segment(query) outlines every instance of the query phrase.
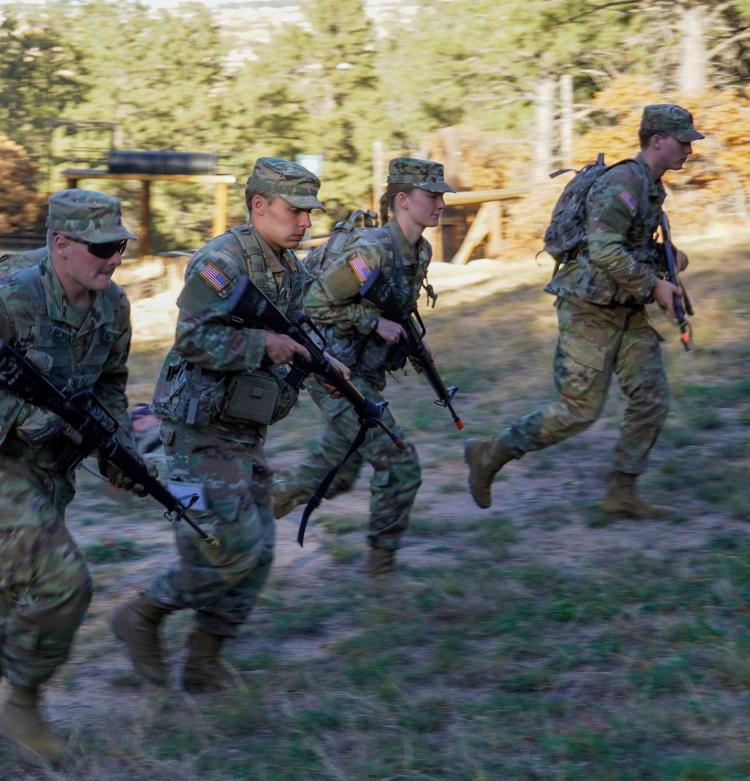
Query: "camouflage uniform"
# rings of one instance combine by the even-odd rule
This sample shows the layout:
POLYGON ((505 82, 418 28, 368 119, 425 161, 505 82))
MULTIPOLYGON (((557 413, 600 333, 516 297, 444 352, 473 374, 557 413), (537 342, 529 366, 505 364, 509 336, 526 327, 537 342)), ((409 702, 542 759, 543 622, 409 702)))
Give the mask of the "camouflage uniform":
POLYGON ((0 256, 0 281, 6 278, 19 269, 40 263, 49 255, 46 246, 38 249, 19 253, 13 253, 0 256))
MULTIPOLYGON (((616 165, 600 176, 591 188, 586 199, 587 243, 573 260, 563 265, 544 290, 556 296, 559 332, 554 361, 554 381, 558 394, 557 400, 517 420, 499 434, 497 452, 503 462, 556 443, 587 428, 600 416, 614 372, 628 401, 615 453, 614 472, 637 476, 644 471, 647 457, 658 437, 668 412, 670 396, 659 343, 662 339, 648 319, 644 306, 653 300, 653 288, 664 275, 665 265, 662 248, 654 239, 666 193, 660 180, 654 180, 650 167, 639 152, 635 160, 616 165)), ((661 130, 685 142, 701 137, 693 128, 690 114, 678 106, 647 106, 641 128, 661 130)))
MULTIPOLYGON (((277 372, 265 368, 265 329, 234 328, 229 322, 227 300, 239 279, 247 276, 286 316, 295 317, 302 311, 304 270, 291 249, 275 253, 252 224, 246 224, 218 236, 193 255, 187 267, 184 288, 178 299, 179 315, 174 346, 166 358, 154 393, 153 410, 162 420, 161 430, 173 491, 182 483, 197 484, 203 495, 204 509, 194 509, 191 516, 219 539, 219 549, 210 548, 182 525, 175 527, 179 560, 150 584, 147 597, 165 610, 188 609, 195 610, 197 627, 207 635, 220 638, 234 637, 251 609, 270 571, 274 546, 274 521, 270 501, 270 468, 262 451, 268 424, 286 415, 297 397, 277 372), (279 394, 269 421, 252 401, 271 398, 279 394)), ((300 165, 275 158, 259 158, 246 189, 278 195, 299 209, 323 208, 316 196, 320 180, 300 165)))
MULTIPOLYGON (((65 526, 64 513, 74 494, 74 475, 57 464, 70 440, 61 431, 62 421, 51 413, 34 407, 7 392, 0 391, 0 624, 0 671, 14 687, 35 692, 68 657, 73 638, 84 616, 92 594, 91 580, 81 554, 65 526)), ((122 289, 112 283, 105 291, 93 293, 91 306, 86 312, 70 305, 46 248, 28 254, 39 259, 38 265, 21 264, 18 270, 0 283, 0 337, 18 348, 51 382, 67 391, 91 388, 127 431, 126 367, 131 335, 128 301, 122 289)), ((121 225, 119 201, 103 194, 78 190, 67 190, 54 194, 49 201, 48 231, 96 243, 136 237, 121 225)))
MULTIPOLYGON (((415 304, 425 280, 432 253, 429 243, 423 238, 411 247, 394 217, 387 225, 357 233, 351 243, 338 255, 322 265, 322 270, 310 287, 305 299, 305 309, 323 332, 329 352, 350 368, 352 382, 373 402, 382 401, 387 372, 403 368, 405 360, 399 351, 384 344, 374 331, 380 314, 376 307, 358 296, 360 282, 352 265, 362 261, 371 269, 380 268, 393 285, 400 303, 405 307, 415 304)), ((396 550, 408 524, 409 514, 421 482, 421 471, 416 450, 387 409, 383 420, 406 444, 406 450, 400 451, 380 428, 371 428, 364 443, 338 473, 327 494, 329 498, 351 489, 365 461, 372 465, 370 515, 368 541, 373 549, 396 550)), ((345 400, 329 398, 318 385, 310 384, 309 393, 324 415, 322 434, 308 457, 299 467, 282 472, 274 483, 274 506, 281 515, 311 495, 329 469, 342 459, 359 429, 357 416, 345 400)), ((431 192, 452 192, 444 180, 442 164, 399 157, 390 162, 388 180, 390 185, 409 184, 431 192)))

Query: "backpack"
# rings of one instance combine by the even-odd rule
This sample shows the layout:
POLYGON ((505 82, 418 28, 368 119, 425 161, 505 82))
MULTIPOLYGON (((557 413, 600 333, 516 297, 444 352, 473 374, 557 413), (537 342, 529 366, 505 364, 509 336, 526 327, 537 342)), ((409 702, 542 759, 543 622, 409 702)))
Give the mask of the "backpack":
MULTIPOLYGON (((624 159, 610 166, 605 165, 603 153, 599 153, 596 160, 576 171, 574 176, 567 184, 560 195, 553 208, 550 220, 544 234, 544 251, 551 255, 556 262, 555 274, 560 265, 572 260, 586 240, 585 222, 586 218, 586 198, 593 184, 606 172, 623 163, 634 162, 633 158, 624 159)), ((549 174, 550 178, 554 178, 573 169, 562 169, 549 174)), ((644 196, 648 199, 648 188, 644 196)), ((643 211, 639 204, 639 212, 643 211)))
POLYGON ((354 241, 367 230, 378 227, 378 216, 374 211, 358 209, 351 213, 346 220, 340 220, 335 224, 330 237, 321 245, 310 251, 302 261, 311 277, 316 278, 328 265, 329 259, 337 257, 354 241))

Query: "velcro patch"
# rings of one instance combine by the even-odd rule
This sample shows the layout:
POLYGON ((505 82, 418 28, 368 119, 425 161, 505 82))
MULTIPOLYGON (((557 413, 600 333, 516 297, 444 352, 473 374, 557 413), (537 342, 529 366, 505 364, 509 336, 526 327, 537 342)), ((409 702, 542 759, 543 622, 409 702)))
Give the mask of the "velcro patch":
POLYGON ((371 273, 371 269, 363 256, 357 256, 348 261, 349 265, 361 284, 365 282, 371 273))
POLYGON ((214 290, 219 293, 229 286, 230 281, 213 263, 207 263, 199 273, 199 276, 214 290))
POLYGON ((637 203, 634 197, 631 193, 626 190, 619 193, 619 197, 628 207, 631 212, 635 212, 637 208, 637 203))

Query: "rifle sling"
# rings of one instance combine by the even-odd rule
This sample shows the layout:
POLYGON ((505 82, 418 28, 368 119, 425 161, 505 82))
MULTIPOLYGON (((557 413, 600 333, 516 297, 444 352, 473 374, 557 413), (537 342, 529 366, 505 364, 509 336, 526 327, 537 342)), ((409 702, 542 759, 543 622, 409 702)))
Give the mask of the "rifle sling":
POLYGON ((372 427, 372 422, 360 418, 360 427, 348 450, 341 461, 329 470, 320 483, 314 494, 310 497, 303 513, 298 531, 297 540, 300 546, 303 546, 305 532, 310 516, 320 505, 325 495, 339 470, 364 442, 368 429, 372 427))

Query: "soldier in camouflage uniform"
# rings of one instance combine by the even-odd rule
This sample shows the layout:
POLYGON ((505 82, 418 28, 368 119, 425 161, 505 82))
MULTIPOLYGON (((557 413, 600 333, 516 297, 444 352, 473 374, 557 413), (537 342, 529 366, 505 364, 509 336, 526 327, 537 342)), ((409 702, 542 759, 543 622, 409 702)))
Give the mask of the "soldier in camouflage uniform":
MULTIPOLYGON (((331 352, 351 369, 353 381, 372 402, 382 401, 387 372, 403 368, 404 356, 393 349, 404 334, 401 326, 381 316, 376 306, 357 297, 366 270, 380 268, 394 286, 399 300, 404 307, 414 305, 424 284, 432 252, 429 243, 421 236, 425 228, 437 226, 444 205, 443 193, 454 191, 445 183, 443 166, 436 162, 400 157, 390 162, 386 191, 381 201, 381 227, 362 232, 337 256, 325 262, 305 297, 305 309, 322 331, 331 352), (387 223, 389 209, 394 216, 387 223)), ((368 572, 374 576, 390 570, 421 481, 421 472, 416 450, 411 443, 401 452, 380 428, 372 428, 362 446, 340 470, 327 494, 328 499, 351 488, 365 461, 372 465, 368 572)), ((344 401, 328 398, 315 386, 309 391, 324 415, 322 436, 302 466, 283 472, 274 483, 274 513, 280 518, 310 496, 329 469, 343 458, 360 427, 355 413, 344 401)), ((404 441, 406 436, 387 409, 383 421, 404 441)))
POLYGON ((19 269, 38 264, 47 256, 47 247, 24 252, 0 255, 0 282, 19 269))
MULTIPOLYGON (((667 417, 670 395, 659 344, 661 338, 649 322, 644 306, 653 300, 673 318, 673 295, 680 290, 664 279, 665 261, 662 248, 653 238, 666 194, 660 178, 668 170, 680 170, 692 151, 691 142, 704 137, 694 129, 691 113, 676 105, 663 104, 645 107, 639 134, 641 149, 635 160, 615 165, 596 180, 586 199, 587 242, 572 261, 565 264, 544 289, 555 296, 560 331, 554 361, 554 379, 559 399, 513 422, 496 437, 468 441, 465 450, 471 494, 480 507, 490 507, 492 478, 508 461, 549 446, 586 429, 599 417, 614 372, 628 402, 602 508, 610 514, 641 518, 662 516, 669 510, 645 503, 636 493, 636 482, 667 417)), ((686 255, 676 252, 678 271, 687 266, 686 255)))
POLYGON ((183 687, 190 692, 215 691, 230 685, 231 676, 218 657, 224 640, 234 637, 253 606, 270 572, 276 532, 270 497, 271 472, 262 448, 268 425, 285 416, 296 401, 296 393, 283 381, 279 365, 290 362, 295 354, 310 359, 308 352, 289 337, 264 329, 232 327, 226 302, 240 279, 247 277, 286 315, 293 318, 301 313, 306 273, 292 251, 310 225, 310 210, 323 207, 317 196, 320 180, 301 165, 275 158, 259 158, 246 185, 246 199, 251 221, 215 238, 193 255, 187 267, 184 287, 178 299, 179 314, 174 345, 166 358, 154 393, 153 410, 162 419, 161 430, 173 491, 185 494, 197 493, 200 497, 191 515, 220 541, 215 550, 178 525, 176 531, 179 558, 171 568, 157 576, 147 591, 114 611, 113 630, 124 641, 136 671, 155 685, 167 686, 168 677, 159 637, 160 622, 173 610, 188 609, 195 611, 196 626, 188 638, 188 654, 182 677, 183 687))
MULTIPOLYGON (((32 406, 8 392, 0 391, 0 648, 0 673, 10 683, 9 692, 0 709, 0 733, 54 762, 61 756, 64 743, 47 730, 39 712, 40 688, 68 657, 74 636, 84 616, 92 594, 91 580, 79 549, 65 527, 64 512, 74 493, 74 472, 60 465, 71 442, 64 422, 51 413, 32 406)), ((131 333, 128 302, 123 290, 110 281, 128 241, 136 237, 122 225, 118 200, 103 194, 74 189, 58 192, 49 198, 48 247, 24 254, 25 262, 0 283, 0 337, 20 350, 52 383, 68 391, 90 388, 121 424, 123 438, 130 445, 126 395, 127 361, 131 333)), ((123 485, 123 475, 114 469, 108 475, 116 485, 123 485)))

